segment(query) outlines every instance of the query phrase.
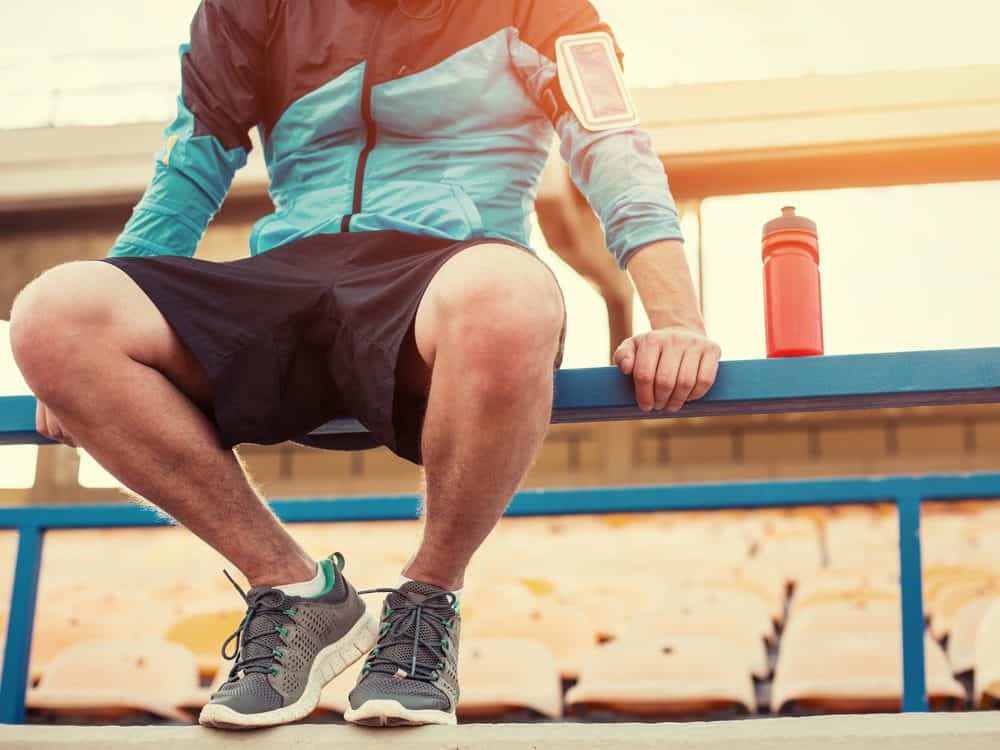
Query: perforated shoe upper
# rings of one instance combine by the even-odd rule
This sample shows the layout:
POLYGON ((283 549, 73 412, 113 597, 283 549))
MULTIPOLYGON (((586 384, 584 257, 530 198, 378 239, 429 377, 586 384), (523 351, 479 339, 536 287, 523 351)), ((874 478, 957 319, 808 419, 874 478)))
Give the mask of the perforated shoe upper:
POLYGON ((410 710, 430 709, 453 712, 459 700, 458 668, 458 649, 461 620, 455 595, 429 584, 408 581, 397 590, 390 590, 383 609, 377 645, 369 654, 356 686, 349 696, 350 707, 357 709, 367 700, 394 700, 410 710))
POLYGON ((320 651, 343 637, 358 621, 365 611, 365 605, 332 560, 321 561, 328 574, 326 590, 315 598, 288 596, 278 589, 269 587, 255 587, 245 594, 247 613, 240 626, 223 647, 224 656, 235 661, 229 678, 211 698, 211 703, 222 704, 240 713, 256 713, 280 708, 295 702, 303 694, 313 662, 320 651), (232 654, 226 653, 226 647, 235 641, 236 647, 232 654))

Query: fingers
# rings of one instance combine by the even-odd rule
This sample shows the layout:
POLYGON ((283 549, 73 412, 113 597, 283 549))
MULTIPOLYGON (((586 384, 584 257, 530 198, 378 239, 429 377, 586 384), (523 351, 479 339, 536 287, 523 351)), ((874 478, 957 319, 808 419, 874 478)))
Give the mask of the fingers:
POLYGON ((48 424, 48 411, 41 401, 36 401, 36 431, 45 438, 54 439, 48 424))
POLYGON ((635 362, 636 352, 636 344, 634 338, 630 338, 622 342, 615 352, 613 358, 613 362, 619 367, 623 374, 628 375, 632 374, 635 362))
POLYGON ((675 414, 686 402, 702 398, 712 386, 718 373, 721 351, 718 345, 699 332, 670 328, 651 331, 628 339, 615 351, 614 360, 625 374, 633 375, 637 405, 644 411, 666 409, 675 414))
POLYGON ((44 437, 66 445, 72 447, 76 447, 76 443, 73 437, 66 431, 58 420, 46 406, 42 402, 38 401, 36 407, 36 431, 44 437))
POLYGON ((710 390, 716 379, 718 372, 721 350, 717 345, 713 345, 706 351, 702 354, 698 370, 697 381, 695 386, 691 393, 689 400, 697 400, 701 398, 710 390))
POLYGON ((70 447, 76 448, 77 446, 76 442, 72 435, 64 430, 60 425, 58 433, 59 437, 57 439, 62 443, 70 447))
POLYGON ((695 349, 688 349, 683 351, 680 362, 677 368, 674 386, 672 391, 669 395, 666 405, 668 411, 676 413, 690 397, 693 389, 697 382, 700 358, 700 352, 695 349))
POLYGON ((659 366, 656 373, 654 402, 654 408, 659 411, 666 407, 676 389, 678 375, 684 354, 684 350, 668 339, 663 343, 659 366))
POLYGON ((655 404, 655 387, 659 363, 661 358, 662 346, 655 338, 644 336, 638 340, 638 346, 633 373, 637 403, 642 411, 649 411, 653 409, 655 404))

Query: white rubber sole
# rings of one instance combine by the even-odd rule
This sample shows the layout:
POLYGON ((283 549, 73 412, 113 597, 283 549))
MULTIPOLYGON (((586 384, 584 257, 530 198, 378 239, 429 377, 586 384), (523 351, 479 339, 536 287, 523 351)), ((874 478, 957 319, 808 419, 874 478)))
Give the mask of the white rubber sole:
POLYGON ((339 640, 327 646, 318 653, 312 664, 304 691, 298 700, 288 706, 254 714, 240 713, 224 705, 210 703, 204 706, 199 716, 199 723, 204 726, 228 729, 249 729, 290 723, 303 719, 314 711, 318 704, 324 687, 369 651, 377 640, 378 622, 367 609, 357 623, 339 640))
POLYGON ((457 721, 455 713, 430 709, 408 709, 397 701, 389 699, 371 699, 366 701, 357 709, 349 708, 344 715, 344 719, 351 723, 367 726, 381 726, 385 727, 431 725, 456 725, 457 721))

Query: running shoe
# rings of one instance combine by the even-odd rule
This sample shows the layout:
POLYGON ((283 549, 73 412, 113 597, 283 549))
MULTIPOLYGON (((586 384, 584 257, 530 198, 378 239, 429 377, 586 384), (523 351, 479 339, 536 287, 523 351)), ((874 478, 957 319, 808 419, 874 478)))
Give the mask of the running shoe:
POLYGON ((387 592, 376 644, 367 657, 356 685, 349 695, 350 708, 343 717, 349 722, 372 726, 392 726, 434 724, 455 724, 459 690, 457 669, 460 628, 459 605, 454 594, 429 584, 408 581, 398 589, 375 589, 362 594, 387 592))
POLYGON ((288 596, 278 589, 266 586, 255 587, 245 592, 226 574, 246 602, 247 612, 239 626, 222 646, 223 657, 234 662, 227 680, 212 696, 200 714, 199 723, 217 728, 240 729, 277 725, 297 721, 309 715, 317 706, 323 687, 365 654, 376 641, 377 622, 342 573, 344 558, 337 552, 319 563, 325 575, 326 585, 322 593, 314 597, 288 596))

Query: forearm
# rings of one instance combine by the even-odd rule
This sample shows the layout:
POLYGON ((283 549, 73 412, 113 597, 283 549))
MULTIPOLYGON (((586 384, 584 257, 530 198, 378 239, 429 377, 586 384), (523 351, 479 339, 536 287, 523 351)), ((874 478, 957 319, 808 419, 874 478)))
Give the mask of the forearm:
POLYGON ((633 255, 626 267, 638 292, 653 329, 679 327, 705 334, 705 328, 684 250, 682 242, 678 240, 663 240, 646 246, 633 255))

